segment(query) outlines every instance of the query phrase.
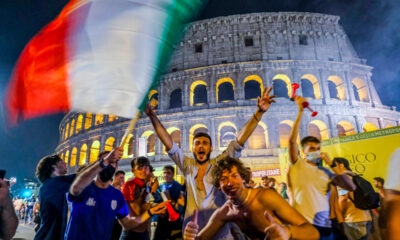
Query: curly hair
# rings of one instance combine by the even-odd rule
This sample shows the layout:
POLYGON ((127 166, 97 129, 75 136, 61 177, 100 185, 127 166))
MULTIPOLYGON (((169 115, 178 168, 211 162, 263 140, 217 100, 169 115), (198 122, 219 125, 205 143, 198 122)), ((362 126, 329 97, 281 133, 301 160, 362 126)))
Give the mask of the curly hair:
POLYGON ((37 177, 42 183, 49 178, 50 178, 54 170, 54 165, 56 165, 59 161, 63 161, 62 160, 59 155, 49 155, 51 156, 47 156, 41 159, 38 164, 36 170, 36 175, 37 177))
POLYGON ((244 166, 242 162, 238 159, 227 157, 226 158, 219 160, 215 166, 214 167, 212 172, 213 178, 213 182, 214 186, 218 188, 220 184, 220 179, 222 175, 222 172, 226 169, 230 171, 233 167, 234 166, 236 166, 238 172, 241 177, 245 182, 249 182, 250 178, 250 173, 244 166))

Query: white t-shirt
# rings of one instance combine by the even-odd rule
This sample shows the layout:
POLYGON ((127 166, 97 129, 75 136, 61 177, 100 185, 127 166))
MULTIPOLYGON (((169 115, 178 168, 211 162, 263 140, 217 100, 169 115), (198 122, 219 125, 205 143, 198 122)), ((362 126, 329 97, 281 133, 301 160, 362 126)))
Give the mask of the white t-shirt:
POLYGON ((400 148, 399 148, 395 150, 395 152, 391 155, 388 167, 386 179, 386 184, 385 188, 388 189, 397 190, 395 191, 400 191, 400 176, 399 172, 400 166, 400 148))
POLYGON ((329 218, 330 204, 329 206, 330 187, 329 185, 332 178, 337 176, 329 170, 323 167, 318 167, 307 163, 305 159, 299 157, 296 163, 290 165, 288 176, 289 176, 289 182, 293 196, 293 207, 303 215, 311 224, 322 227, 331 227, 331 222, 329 218))

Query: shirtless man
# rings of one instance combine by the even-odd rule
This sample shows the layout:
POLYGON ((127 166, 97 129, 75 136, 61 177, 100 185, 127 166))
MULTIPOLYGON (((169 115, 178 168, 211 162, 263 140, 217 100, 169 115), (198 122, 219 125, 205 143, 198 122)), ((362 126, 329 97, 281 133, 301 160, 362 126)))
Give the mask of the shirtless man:
POLYGON ((215 211, 207 225, 198 233, 199 228, 195 220, 188 223, 185 229, 185 240, 200 239, 212 239, 219 230, 228 222, 233 222, 251 239, 319 239, 318 231, 298 212, 293 208, 274 190, 261 188, 251 189, 244 186, 245 181, 249 179, 249 175, 243 165, 239 160, 228 157, 219 161, 213 171, 214 181, 214 185, 220 189, 227 197, 228 201, 220 208, 215 211))

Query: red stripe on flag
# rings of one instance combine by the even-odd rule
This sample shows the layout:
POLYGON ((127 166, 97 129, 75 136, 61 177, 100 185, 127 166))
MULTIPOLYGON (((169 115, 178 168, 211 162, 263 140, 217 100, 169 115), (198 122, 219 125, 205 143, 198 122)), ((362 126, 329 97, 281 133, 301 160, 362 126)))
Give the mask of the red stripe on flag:
POLYGON ((42 115, 66 111, 70 109, 67 83, 68 73, 67 65, 68 61, 68 33, 70 30, 69 18, 70 14, 76 7, 79 0, 72 0, 63 10, 58 17, 43 29, 30 41, 21 54, 13 73, 7 96, 7 104, 9 111, 9 119, 11 123, 15 123, 19 120, 31 118, 42 115))

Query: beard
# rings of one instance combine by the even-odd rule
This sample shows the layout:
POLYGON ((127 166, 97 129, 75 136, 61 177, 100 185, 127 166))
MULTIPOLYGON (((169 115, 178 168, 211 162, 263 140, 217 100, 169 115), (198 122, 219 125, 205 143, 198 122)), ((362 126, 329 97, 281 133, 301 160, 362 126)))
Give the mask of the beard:
POLYGON ((210 151, 207 155, 206 159, 204 161, 200 161, 197 157, 195 153, 193 153, 194 157, 195 160, 199 163, 203 163, 207 162, 210 158, 211 153, 210 151))

